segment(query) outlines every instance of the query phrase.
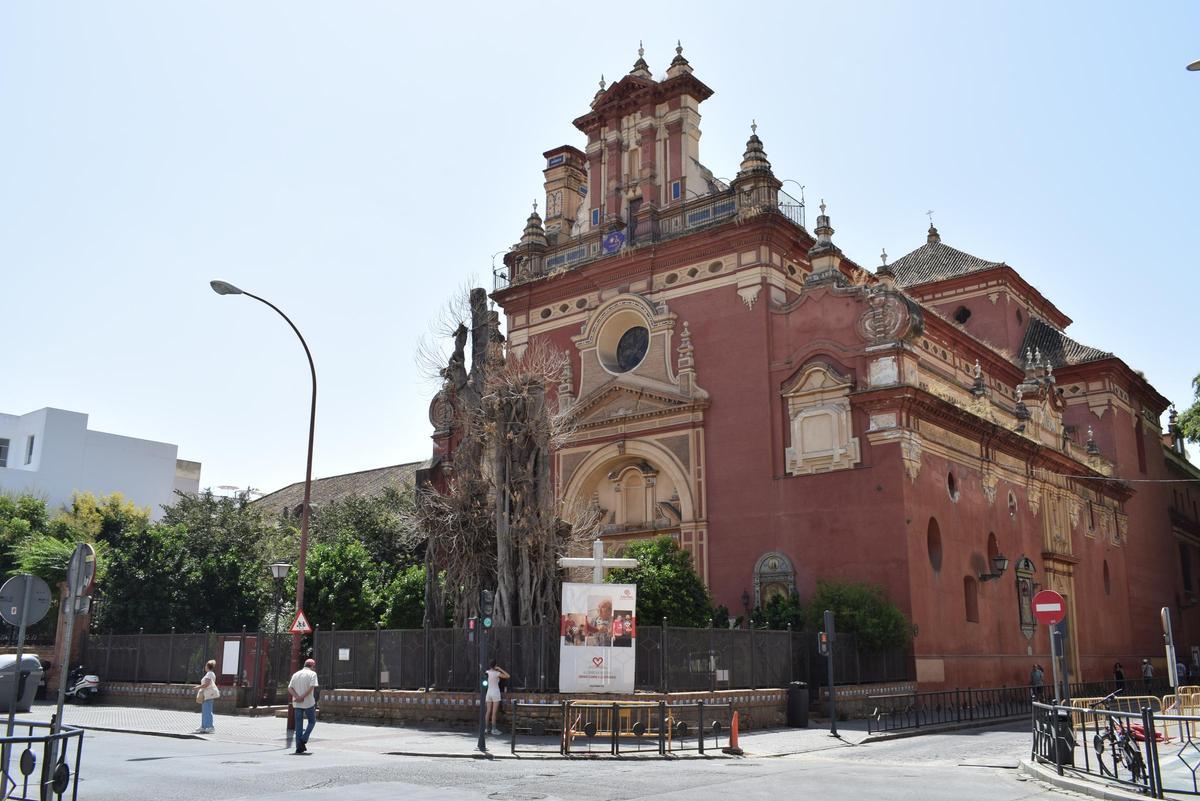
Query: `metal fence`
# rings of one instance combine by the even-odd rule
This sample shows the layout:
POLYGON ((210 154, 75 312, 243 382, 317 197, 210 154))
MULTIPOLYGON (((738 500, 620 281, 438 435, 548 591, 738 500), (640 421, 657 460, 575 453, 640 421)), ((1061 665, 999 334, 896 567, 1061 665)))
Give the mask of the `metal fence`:
MULTIPOLYGON (((1050 691, 1048 687, 1015 686, 1011 687, 971 688, 940 691, 886 694, 867 696, 873 707, 868 723, 868 733, 914 730, 934 726, 1000 720, 1029 715, 1033 701, 1047 700, 1050 691)), ((1117 683, 1112 681, 1070 683, 1070 695, 1074 698, 1100 697, 1115 691, 1127 691, 1157 696, 1170 692, 1169 686, 1160 682, 1147 685, 1142 682, 1117 683)))
POLYGON ((22 720, 16 723, 12 734, 0 734, 0 792, 4 799, 15 801, 44 801, 49 798, 76 800, 81 765, 84 729, 62 724, 55 733, 53 723, 22 720))
MULTIPOLYGON (((1036 702, 1032 706, 1032 758, 1037 762, 1053 766, 1060 775, 1069 772, 1127 786, 1151 797, 1200 796, 1200 759, 1200 715, 1193 714, 1199 707, 1196 692, 1180 695, 1167 695, 1160 699, 1152 695, 1123 696, 1078 700, 1069 706, 1036 702), (1180 708, 1192 714, 1179 714, 1180 708)), ((1129 688, 1140 693, 1145 687, 1129 688)))
MULTIPOLYGON (((635 684, 637 690, 670 692, 781 687, 792 681, 827 684, 826 659, 818 654, 813 633, 787 630, 688 628, 659 625, 638 627, 635 684)), ((350 631, 317 629, 303 649, 315 658, 322 688, 331 689, 426 689, 465 691, 478 688, 479 652, 468 630, 457 628, 350 631)), ((84 647, 84 663, 105 682, 198 682, 207 659, 217 659, 222 679, 228 679, 225 655, 239 654, 236 681, 250 689, 250 703, 271 703, 290 674, 291 634, 231 633, 88 635, 84 647)), ((556 692, 559 673, 559 627, 549 625, 497 627, 489 633, 489 652, 512 677, 505 682, 507 691, 556 692)), ((903 649, 880 652, 859 648, 852 634, 840 634, 835 647, 834 673, 836 685, 909 680, 911 660, 903 649)))

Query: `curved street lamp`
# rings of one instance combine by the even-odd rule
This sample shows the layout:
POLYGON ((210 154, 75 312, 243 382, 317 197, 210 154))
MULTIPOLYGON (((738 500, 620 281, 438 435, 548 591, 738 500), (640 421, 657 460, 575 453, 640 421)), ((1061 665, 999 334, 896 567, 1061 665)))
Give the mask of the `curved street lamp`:
MULTIPOLYGON (((301 514, 301 535, 297 571, 296 594, 296 607, 298 612, 303 609, 305 580, 306 557, 308 538, 312 474, 312 463, 317 390, 317 382, 315 368, 309 347, 295 324, 276 306, 263 298, 243 290, 225 281, 213 280, 210 285, 214 292, 220 295, 244 295, 258 301, 271 308, 285 320, 299 339, 307 358, 310 369, 312 385, 303 504, 301 514)), ((294 634, 291 651, 291 673, 299 670, 299 663, 301 635, 294 634)), ((292 709, 289 704, 288 729, 294 728, 294 719, 292 709)))

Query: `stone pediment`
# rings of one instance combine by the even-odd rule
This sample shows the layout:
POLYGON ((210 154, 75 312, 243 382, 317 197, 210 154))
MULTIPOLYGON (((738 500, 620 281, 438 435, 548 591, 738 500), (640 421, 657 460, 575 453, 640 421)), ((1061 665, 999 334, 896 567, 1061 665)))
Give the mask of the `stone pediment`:
POLYGON ((689 398, 679 393, 674 387, 656 386, 657 382, 640 381, 635 383, 617 378, 579 401, 573 408, 576 424, 582 426, 608 423, 625 419, 660 416, 703 406, 703 400, 696 398, 689 398))

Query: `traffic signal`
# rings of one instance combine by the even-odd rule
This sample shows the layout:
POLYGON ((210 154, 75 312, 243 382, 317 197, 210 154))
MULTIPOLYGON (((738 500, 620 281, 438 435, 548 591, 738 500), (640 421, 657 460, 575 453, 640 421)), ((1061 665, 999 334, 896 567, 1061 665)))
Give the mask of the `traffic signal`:
POLYGON ((818 634, 818 650, 820 655, 825 656, 829 655, 829 639, 827 633, 821 630, 818 634))
POLYGON ((480 591, 480 614, 484 628, 490 628, 492 625, 492 619, 494 612, 494 607, 495 593, 491 590, 484 589, 480 591))
POLYGON ((476 628, 476 623, 477 621, 475 617, 470 617, 468 620, 468 642, 471 643, 475 642, 476 628))

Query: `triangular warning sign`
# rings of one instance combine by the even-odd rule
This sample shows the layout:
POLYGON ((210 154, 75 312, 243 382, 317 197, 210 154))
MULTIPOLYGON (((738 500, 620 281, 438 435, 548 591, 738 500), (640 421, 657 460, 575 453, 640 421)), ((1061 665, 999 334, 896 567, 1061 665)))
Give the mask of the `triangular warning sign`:
POLYGON ((312 628, 302 610, 299 610, 296 615, 288 631, 293 634, 305 634, 312 633, 312 628))

